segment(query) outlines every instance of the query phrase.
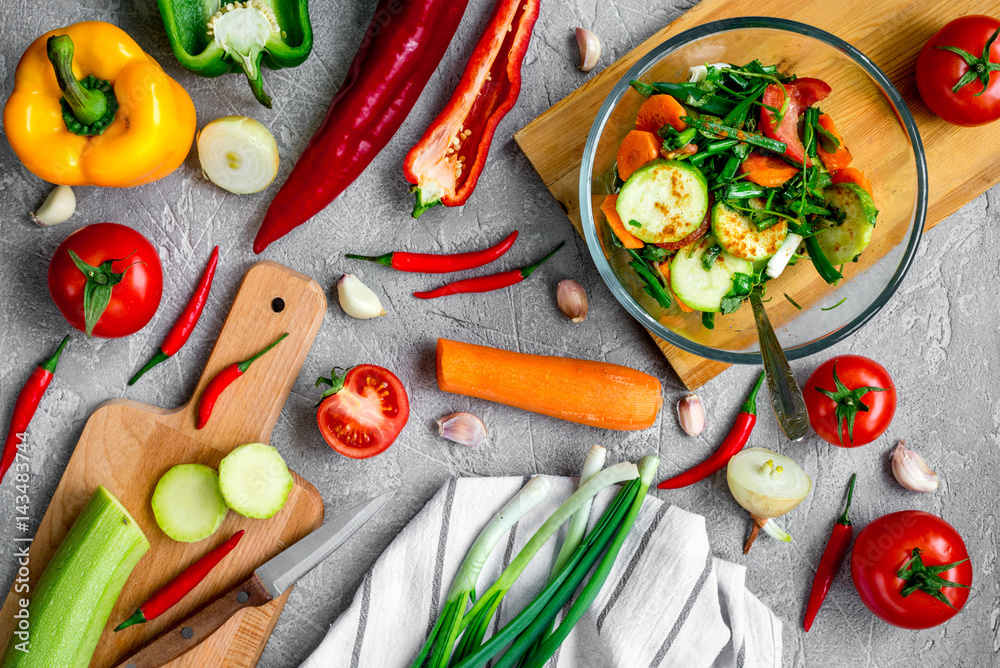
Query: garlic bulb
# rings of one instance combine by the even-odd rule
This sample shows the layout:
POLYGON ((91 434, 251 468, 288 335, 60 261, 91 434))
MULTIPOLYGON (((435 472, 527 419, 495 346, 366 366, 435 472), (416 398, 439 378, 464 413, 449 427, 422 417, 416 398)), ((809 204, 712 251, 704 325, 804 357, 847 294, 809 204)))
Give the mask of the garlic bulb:
POLYGON ((680 425, 684 432, 691 436, 697 436, 702 433, 705 427, 705 417, 703 405, 700 397, 694 394, 689 394, 678 402, 677 406, 678 420, 680 425))
POLYGON ((439 435, 448 440, 467 446, 478 446, 484 444, 487 438, 487 431, 483 422, 476 416, 466 412, 460 412, 447 415, 437 420, 439 435))
POLYGON ((353 274, 344 274, 338 281, 337 286, 339 301, 342 308, 349 316, 360 319, 369 319, 382 316, 387 314, 375 293, 365 285, 353 274))
POLYGON ((564 279, 557 286, 557 304, 561 311, 575 323, 580 323, 586 318, 589 306, 588 298, 584 288, 577 281, 570 279, 564 279))
POLYGON ((64 222, 72 216, 76 207, 76 197, 71 187, 66 185, 58 185, 51 191, 37 211, 30 214, 31 219, 41 227, 46 227, 64 222))
POLYGON ((905 440, 901 439, 891 455, 891 465, 893 474, 896 479, 904 488, 918 492, 933 492, 937 490, 939 485, 939 476, 930 468, 919 454, 912 450, 905 447, 905 440))
POLYGON ((579 27, 575 29, 575 34, 580 52, 580 70, 584 72, 589 72, 595 68, 601 54, 601 44, 599 39, 596 34, 589 30, 579 27))

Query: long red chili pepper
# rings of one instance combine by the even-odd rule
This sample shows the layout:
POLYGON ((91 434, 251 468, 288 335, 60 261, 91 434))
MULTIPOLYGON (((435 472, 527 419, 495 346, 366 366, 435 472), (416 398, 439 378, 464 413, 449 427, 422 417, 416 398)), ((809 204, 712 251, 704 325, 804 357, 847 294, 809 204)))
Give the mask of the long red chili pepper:
POLYGON ((346 254, 347 258, 371 261, 405 272, 432 273, 448 273, 481 267, 494 261, 506 253, 513 245, 518 235, 516 230, 500 242, 487 249, 463 253, 445 255, 403 252, 392 252, 377 256, 369 256, 346 254))
POLYGON ((172 607, 193 589, 233 550, 243 537, 245 530, 239 530, 226 541, 215 548, 186 569, 170 582, 160 589, 136 610, 134 614, 115 628, 115 633, 134 624, 145 623, 154 619, 172 607))
POLYGON ((269 207, 254 241, 253 250, 259 254, 270 244, 306 221, 324 208, 355 180, 395 134, 409 113, 443 56, 457 29, 468 0, 380 0, 374 16, 348 71, 347 77, 332 101, 325 118, 269 207))
POLYGON ((129 387, 134 385, 138 379, 155 366, 177 353, 182 346, 186 343, 198 322, 205 307, 217 267, 219 255, 219 247, 215 246, 210 256, 209 261, 189 302, 180 316, 161 344, 157 352, 128 382, 129 387))
POLYGON ((36 367, 23 387, 15 402, 11 420, 0 461, 0 482, 14 461, 20 444, 31 420, 42 398, 54 375, 60 355, 69 339, 69 335, 66 335, 52 356, 36 367))
POLYGON ((540 260, 535 263, 522 268, 485 276, 471 278, 450 283, 430 291, 415 292, 414 296, 423 299, 431 299, 454 294, 489 292, 514 285, 527 279, 534 271, 562 248, 565 242, 561 242, 556 248, 540 260))
POLYGON ((849 484, 847 500, 844 511, 833 526, 827 545, 817 568, 807 605, 803 626, 805 632, 809 631, 817 614, 844 559, 853 535, 853 527, 848 515, 851 504, 857 474, 852 474, 849 484))
POLYGON ((733 456, 740 452, 748 440, 756 421, 756 398, 765 376, 763 371, 758 378, 736 418, 735 422, 729 433, 718 448, 709 458, 697 465, 679 474, 660 483, 657 489, 679 489, 696 483, 721 470, 733 456))
POLYGON ((521 87, 521 67, 539 11, 540 0, 498 0, 488 25, 476 46, 456 90, 446 106, 406 157, 404 164, 404 176, 414 187, 416 198, 413 216, 417 217, 433 205, 459 206, 466 202, 474 190, 487 158, 494 133, 499 123, 515 104, 521 87))
POLYGON ((216 402, 225 389, 246 372, 250 365, 277 345, 288 336, 287 332, 265 348, 251 357, 241 362, 235 363, 223 369, 208 383, 203 391, 199 402, 196 421, 196 428, 200 429, 204 427, 210 417, 216 402))

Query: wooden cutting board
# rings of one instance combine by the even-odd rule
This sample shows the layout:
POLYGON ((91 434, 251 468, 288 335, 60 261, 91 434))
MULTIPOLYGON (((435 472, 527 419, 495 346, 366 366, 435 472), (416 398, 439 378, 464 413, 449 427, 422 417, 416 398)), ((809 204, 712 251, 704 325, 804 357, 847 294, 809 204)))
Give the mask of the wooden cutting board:
MULTIPOLYGON (((644 55, 670 37, 699 24, 739 16, 772 16, 793 20, 826 30, 858 48, 886 73, 904 97, 918 125, 926 154, 930 185, 925 231, 1000 181, 1000 134, 997 123, 977 128, 961 128, 947 124, 932 113, 920 99, 913 75, 916 57, 923 44, 950 19, 967 14, 1000 15, 1000 1, 955 0, 944 4, 935 0, 882 0, 876 3, 854 0, 833 3, 826 0, 704 0, 517 132, 514 137, 550 191, 567 213, 576 230, 583 234, 578 196, 580 166, 587 135, 601 105, 620 78, 644 55)), ((726 363, 708 360, 682 350, 651 334, 687 388, 696 389, 729 367, 726 363)))
MULTIPOLYGON (((30 547, 31 588, 98 485, 103 485, 129 509, 151 544, 124 587, 95 653, 91 668, 109 667, 225 590, 246 578, 256 567, 322 524, 324 507, 318 491, 299 476, 284 508, 270 520, 250 520, 231 512, 214 536, 194 544, 171 541, 156 525, 149 501, 159 477, 175 464, 198 462, 217 468, 221 459, 234 448, 249 441, 266 443, 324 317, 326 305, 325 293, 314 280, 273 262, 260 262, 248 269, 191 400, 180 408, 168 410, 117 398, 101 405, 90 417, 30 547), (237 547, 196 589, 171 610, 155 620, 113 634, 112 630, 162 585, 241 528, 247 532, 237 547), (209 380, 224 367, 250 357, 286 331, 290 336, 260 359, 221 396, 205 429, 195 429, 196 400, 209 380)), ((233 617, 207 641, 168 665, 172 668, 248 668, 256 664, 290 592, 264 606, 245 610, 233 617)), ((0 638, 5 643, 12 633, 12 616, 20 596, 10 592, 0 614, 0 638)), ((166 374, 154 370, 140 382, 153 383, 166 374)))

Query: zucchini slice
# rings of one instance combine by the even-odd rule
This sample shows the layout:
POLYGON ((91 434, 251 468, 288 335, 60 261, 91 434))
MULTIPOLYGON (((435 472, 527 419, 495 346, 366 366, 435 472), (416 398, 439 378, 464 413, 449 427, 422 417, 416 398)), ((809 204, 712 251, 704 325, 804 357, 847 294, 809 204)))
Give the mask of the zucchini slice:
MULTIPOLYGON (((777 223, 759 231, 755 223, 747 213, 732 209, 724 201, 720 201, 713 206, 712 219, 712 231, 719 243, 726 252, 735 257, 753 262, 764 260, 774 255, 782 245, 788 233, 787 221, 779 218, 777 223)), ((760 199, 751 199, 748 204, 755 209, 763 208, 760 199)))
POLYGON ((832 265, 839 265, 854 261, 870 244, 878 212, 870 195, 861 187, 853 183, 841 183, 827 187, 824 191, 824 197, 827 207, 838 210, 844 214, 843 221, 839 224, 826 220, 819 221, 828 226, 815 233, 815 237, 821 249, 832 265))
POLYGON ((168 470, 159 480, 152 496, 151 505, 156 523, 167 536, 178 542, 196 542, 211 536, 221 526, 228 509, 220 491, 219 476, 214 469, 201 463, 177 465, 168 470))
POLYGON ((27 627, 16 628, 0 665, 6 668, 87 668, 114 606, 129 576, 151 545, 130 514, 108 490, 99 486, 52 557, 30 595, 30 603, 26 609, 20 608, 27 627))
POLYGON ((720 312, 722 299, 733 287, 734 275, 738 273, 753 275, 753 267, 749 261, 735 257, 724 251, 720 252, 711 263, 711 268, 706 270, 703 264, 704 255, 717 243, 713 235, 707 235, 690 245, 678 250, 670 264, 670 282, 672 290, 680 300, 693 309, 704 312, 720 312))
POLYGON ((256 519, 267 519, 278 513, 284 505, 294 484, 293 478, 279 452, 273 447, 259 442, 239 446, 223 459, 219 468, 220 487, 226 504, 240 515, 256 519))
POLYGON ((685 162, 657 159, 635 171, 625 183, 620 192, 616 204, 616 210, 630 233, 647 243, 674 243, 683 239, 695 231, 702 223, 708 210, 708 192, 705 177, 697 168, 685 162))

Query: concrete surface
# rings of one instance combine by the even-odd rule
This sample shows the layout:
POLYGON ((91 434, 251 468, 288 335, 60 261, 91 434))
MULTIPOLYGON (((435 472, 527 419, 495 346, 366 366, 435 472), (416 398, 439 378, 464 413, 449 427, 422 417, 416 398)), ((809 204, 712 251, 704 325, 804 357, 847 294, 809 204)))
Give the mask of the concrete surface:
MULTIPOLYGON (((381 296, 391 315, 364 323, 344 316, 335 299, 272 438, 292 466, 320 489, 331 515, 388 488, 399 488, 394 502, 329 561, 300 581, 259 663, 266 668, 297 667, 348 603, 370 564, 435 490, 451 475, 576 474, 591 443, 605 444, 613 461, 659 452, 665 473, 698 461, 722 439, 757 370, 736 368, 702 388, 709 426, 697 441, 682 435, 672 409, 684 390, 649 338, 619 307, 592 268, 586 249, 511 139, 514 131, 587 80, 577 69, 573 27, 589 26, 603 38, 603 67, 687 9, 685 1, 546 2, 524 65, 525 85, 519 103, 500 128, 478 190, 467 206, 409 219, 411 199, 401 174, 402 158, 451 93, 492 2, 473 0, 455 42, 401 131, 363 176, 307 227, 276 244, 263 256, 308 274, 330 289, 341 272, 354 271, 381 296), (644 432, 619 435, 439 392, 433 374, 433 347, 438 335, 532 352, 602 359, 646 370, 665 382, 665 408, 656 426, 644 432), (315 426, 313 380, 331 368, 369 361, 393 369, 409 388, 413 415, 398 442, 382 456, 364 462, 345 459, 327 448, 315 426), (423 303, 409 293, 438 284, 438 278, 403 274, 343 259, 343 252, 379 253, 394 249, 453 251, 491 244, 516 227, 523 235, 501 266, 521 266, 564 239, 568 246, 528 283, 506 292, 423 303), (450 444, 435 436, 434 418, 459 409, 480 414, 490 429, 490 444, 476 450, 450 444), (555 285, 569 276, 583 283, 591 298, 590 317, 573 326, 555 308, 555 285)), ((997 576, 997 448, 1000 444, 1000 392, 997 388, 1000 329, 995 297, 1000 268, 991 250, 1000 247, 1000 213, 990 205, 1000 193, 994 188, 928 234, 898 295, 862 331, 828 353, 859 352, 878 358, 894 374, 902 405, 886 435, 867 447, 849 451, 829 446, 814 436, 795 446, 784 441, 766 407, 751 443, 779 449, 797 458, 815 480, 815 491, 785 522, 795 539, 790 546, 763 537, 748 558, 740 553, 750 520, 730 497, 723 474, 693 488, 661 497, 707 517, 715 555, 748 565, 748 586, 786 621, 784 666, 998 666, 1000 598, 997 576), (884 513, 912 507, 941 514, 966 537, 976 584, 965 610, 945 626, 917 633, 889 627, 866 612, 844 567, 811 634, 799 632, 804 601, 849 474, 860 474, 853 515, 857 527, 884 513), (919 495, 903 490, 891 477, 887 454, 902 436, 943 476, 937 494, 919 495)), ((255 261, 249 246, 275 186, 258 196, 229 195, 201 177, 194 150, 181 169, 158 183, 127 190, 78 189, 79 213, 65 225, 40 231, 26 219, 50 188, 22 168, 5 142, 0 149, 0 208, 2 216, 0 303, 0 418, 6 426, 13 400, 30 370, 68 329, 46 292, 46 266, 59 241, 83 224, 107 220, 133 225, 159 245, 168 281, 162 306, 150 325, 130 339, 86 341, 76 336, 33 423, 32 517, 39 521, 90 412, 105 400, 121 396, 169 408, 187 400, 243 272, 255 261), (187 347, 133 389, 125 391, 126 378, 150 355, 177 315, 211 248, 221 245, 222 261, 210 307, 187 347)), ((124 28, 192 93, 201 125, 224 114, 246 114, 262 120, 278 138, 282 182, 342 80, 376 2, 312 2, 316 50, 303 67, 264 74, 275 104, 270 112, 257 104, 240 76, 209 80, 188 73, 173 59, 153 0, 6 0, 0 18, 0 80, 5 95, 11 91, 17 59, 32 39, 50 28, 84 20, 108 20, 124 28)), ((792 364, 801 382, 825 355, 792 364)), ((9 483, 0 490, 0 508, 13 508, 13 489, 9 483)), ((4 584, 13 580, 14 562, 5 558, 0 569, 4 584)), ((650 595, 669 596, 667 583, 648 583, 650 595)), ((13 532, 12 511, 3 510, 2 536, 13 532)))

